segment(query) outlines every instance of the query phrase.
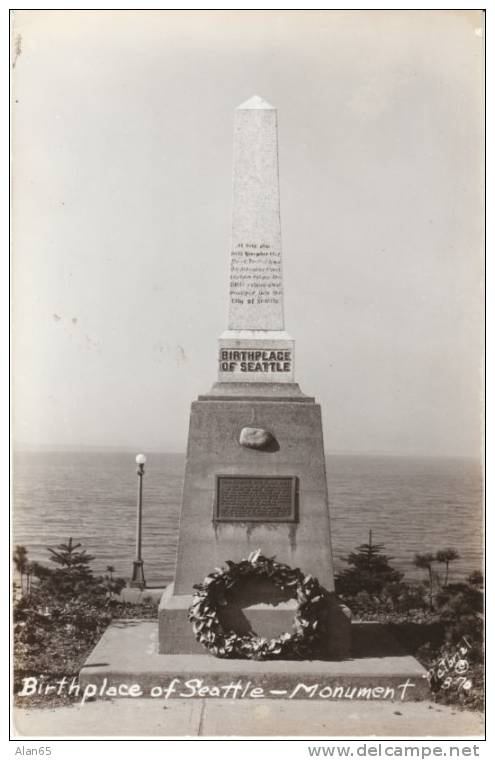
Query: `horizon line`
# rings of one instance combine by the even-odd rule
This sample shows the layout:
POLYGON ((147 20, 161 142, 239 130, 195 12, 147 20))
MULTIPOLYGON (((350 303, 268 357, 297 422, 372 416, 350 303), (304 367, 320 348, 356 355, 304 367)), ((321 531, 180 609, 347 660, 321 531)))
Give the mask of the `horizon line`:
MULTIPOLYGON (((166 449, 153 446, 144 447, 119 446, 84 444, 38 444, 20 443, 15 445, 13 444, 11 449, 12 453, 34 453, 38 452, 53 453, 68 451, 78 452, 127 453, 134 456, 139 452, 153 454, 186 455, 186 450, 166 449)), ((471 459, 483 462, 485 457, 481 451, 479 456, 471 454, 405 452, 395 452, 388 450, 371 450, 329 449, 325 451, 325 456, 372 456, 416 458, 453 459, 471 459)))

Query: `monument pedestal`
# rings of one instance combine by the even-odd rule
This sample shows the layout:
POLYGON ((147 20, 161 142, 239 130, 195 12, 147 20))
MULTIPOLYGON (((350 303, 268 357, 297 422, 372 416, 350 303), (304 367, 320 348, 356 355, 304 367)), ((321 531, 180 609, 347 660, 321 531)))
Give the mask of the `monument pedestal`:
MULTIPOLYGON (((202 652, 204 648, 195 642, 187 614, 192 598, 194 584, 200 583, 215 567, 221 567, 228 560, 238 562, 258 549, 265 555, 315 576, 330 594, 329 613, 330 626, 325 648, 327 656, 339 659, 349 656, 350 620, 333 596, 334 586, 325 462, 320 408, 314 399, 303 394, 297 384, 237 383, 216 383, 211 392, 192 403, 184 484, 175 583, 163 595, 159 613, 159 652, 164 653, 202 652), (241 432, 247 428, 270 433, 270 442, 265 448, 251 448, 241 443, 241 432)), ((277 598, 249 598, 239 614, 253 633, 271 638, 291 629, 297 606, 296 601, 277 598)))

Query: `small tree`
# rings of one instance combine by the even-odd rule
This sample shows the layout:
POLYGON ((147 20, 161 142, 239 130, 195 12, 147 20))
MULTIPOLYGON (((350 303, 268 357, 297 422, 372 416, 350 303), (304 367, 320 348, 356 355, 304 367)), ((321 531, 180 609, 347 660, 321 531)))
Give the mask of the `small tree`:
POLYGON ((26 566, 26 572, 25 576, 26 580, 26 593, 28 596, 31 592, 31 587, 34 568, 34 563, 30 561, 29 561, 26 566))
POLYGON ((444 563, 446 567, 444 583, 444 587, 448 585, 449 568, 449 564, 454 561, 460 558, 460 556, 454 548, 450 548, 450 547, 443 550, 439 550, 436 555, 436 561, 440 563, 444 563))
POLYGON ((13 561, 16 568, 20 575, 21 587, 21 591, 23 588, 23 580, 28 568, 28 553, 26 548, 21 545, 16 545, 13 556, 13 561))
POLYGON ((336 576, 336 587, 337 593, 353 596, 362 591, 372 595, 379 595, 387 584, 397 583, 401 581, 403 574, 393 568, 389 563, 392 558, 382 553, 385 544, 372 544, 372 534, 370 530, 368 543, 360 544, 354 551, 349 554, 345 560, 350 567, 344 570, 336 576))
POLYGON ((55 548, 47 547, 51 555, 50 560, 57 566, 45 581, 62 595, 73 595, 96 587, 100 583, 94 576, 89 565, 94 558, 84 550, 80 551, 81 543, 75 544, 70 536, 67 543, 61 543, 55 548))
POLYGON ((433 577, 432 564, 435 560, 435 556, 431 553, 420 554, 416 553, 413 562, 415 566, 419 568, 428 570, 429 578, 429 590, 430 608, 433 609, 433 577))
POLYGON ((50 558, 54 563, 66 569, 67 573, 76 576, 90 576, 92 573, 89 567, 90 562, 95 558, 85 551, 87 550, 77 551, 83 544, 74 544, 71 536, 66 544, 63 543, 58 545, 56 550, 50 547, 48 549, 52 556, 50 558))

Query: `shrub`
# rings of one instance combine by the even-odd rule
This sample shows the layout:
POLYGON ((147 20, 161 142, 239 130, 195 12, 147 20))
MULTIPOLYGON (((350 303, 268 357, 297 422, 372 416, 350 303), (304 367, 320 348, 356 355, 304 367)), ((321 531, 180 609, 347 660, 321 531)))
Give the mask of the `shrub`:
POLYGON ((22 687, 22 677, 30 675, 44 675, 53 678, 77 676, 84 661, 111 620, 116 617, 156 617, 156 603, 141 605, 124 604, 116 596, 126 584, 122 578, 115 578, 112 573, 103 577, 93 575, 90 565, 93 558, 69 538, 68 542, 49 550, 54 569, 34 562, 32 573, 37 580, 30 590, 15 600, 13 613, 15 666, 14 677, 14 688, 16 692, 22 687))

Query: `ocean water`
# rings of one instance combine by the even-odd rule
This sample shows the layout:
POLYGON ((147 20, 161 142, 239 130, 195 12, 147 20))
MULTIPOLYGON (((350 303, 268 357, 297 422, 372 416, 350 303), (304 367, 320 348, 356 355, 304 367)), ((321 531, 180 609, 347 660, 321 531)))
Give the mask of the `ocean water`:
MULTIPOLYGON (((436 551, 449 546, 456 548, 462 558, 451 565, 451 578, 460 578, 482 566, 483 549, 482 518, 482 476, 480 463, 471 459, 456 459, 337 455, 327 457, 327 472, 330 503, 333 551, 336 569, 343 567, 342 559, 357 545, 367 541, 369 529, 373 531, 373 543, 384 543, 386 553, 394 557, 393 564, 411 579, 424 576, 411 563, 416 552, 436 551)), ((130 577, 135 544, 137 476, 133 453, 65 452, 16 452, 14 459, 13 541, 28 548, 30 559, 48 562, 47 546, 54 546, 72 536, 95 557, 93 569, 101 573, 110 564, 119 576, 130 577)), ((173 578, 178 532, 184 455, 153 453, 148 455, 143 486, 143 555, 146 579, 149 585, 163 585, 173 578)))

